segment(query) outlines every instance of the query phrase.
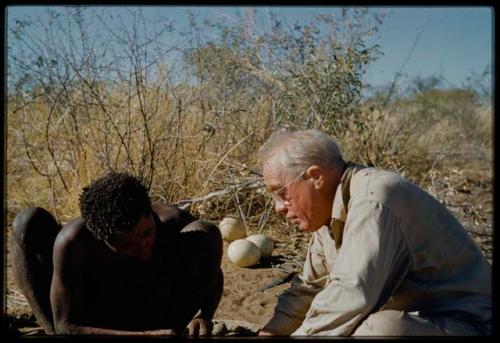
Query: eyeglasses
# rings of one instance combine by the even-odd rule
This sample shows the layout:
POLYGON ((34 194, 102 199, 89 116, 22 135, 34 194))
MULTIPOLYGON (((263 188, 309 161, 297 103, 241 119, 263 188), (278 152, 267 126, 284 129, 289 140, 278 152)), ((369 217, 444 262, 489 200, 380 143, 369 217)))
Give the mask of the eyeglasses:
POLYGON ((287 202, 289 206, 289 202, 290 200, 288 197, 288 187, 292 184, 297 181, 304 176, 306 169, 302 172, 292 180, 282 187, 275 191, 269 192, 272 198, 276 204, 279 204, 287 202))

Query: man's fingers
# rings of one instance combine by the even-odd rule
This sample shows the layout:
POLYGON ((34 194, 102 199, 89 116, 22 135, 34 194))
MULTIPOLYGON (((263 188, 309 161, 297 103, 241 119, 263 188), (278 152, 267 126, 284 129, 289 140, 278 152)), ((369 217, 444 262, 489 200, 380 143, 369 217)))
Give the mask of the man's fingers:
POLYGON ((207 335, 207 325, 204 323, 200 323, 199 330, 199 334, 200 336, 204 336, 207 335))
POLYGON ((189 329, 188 334, 190 336, 194 336, 196 332, 196 329, 197 325, 193 323, 190 323, 188 326, 188 331, 189 329))
POLYGON ((189 323, 187 327, 189 336, 206 336, 211 334, 212 327, 212 323, 211 321, 207 321, 203 319, 195 319, 189 323))

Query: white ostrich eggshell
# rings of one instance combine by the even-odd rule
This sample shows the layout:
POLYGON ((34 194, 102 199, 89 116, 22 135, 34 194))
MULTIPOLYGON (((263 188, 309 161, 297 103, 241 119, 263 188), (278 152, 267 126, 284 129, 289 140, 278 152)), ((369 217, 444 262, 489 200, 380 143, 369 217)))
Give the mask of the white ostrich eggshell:
POLYGON ((253 243, 245 239, 239 239, 234 241, 229 245, 227 253, 229 258, 231 262, 240 267, 248 267, 254 265, 258 263, 261 257, 261 252, 259 248, 253 243))
POLYGON ((246 230, 243 222, 240 218, 230 217, 226 217, 220 222, 219 227, 223 239, 230 242, 233 241, 247 237, 246 236, 246 230))
POLYGON ((274 241, 266 236, 262 234, 253 234, 255 235, 248 236, 246 239, 250 241, 256 245, 261 251, 261 255, 265 258, 269 257, 272 253, 274 248, 274 241))

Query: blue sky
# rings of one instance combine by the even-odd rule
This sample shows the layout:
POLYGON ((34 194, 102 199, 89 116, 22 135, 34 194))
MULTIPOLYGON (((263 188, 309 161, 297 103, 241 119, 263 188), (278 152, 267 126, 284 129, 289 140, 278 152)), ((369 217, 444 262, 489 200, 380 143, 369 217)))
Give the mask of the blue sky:
POLYGON ((492 64, 492 42, 493 36, 492 9, 487 7, 463 8, 458 7, 432 8, 404 7, 406 8, 390 8, 391 14, 382 27, 380 44, 385 54, 368 70, 367 78, 375 83, 387 81, 396 73, 406 60, 419 33, 421 33, 416 45, 403 71, 411 76, 420 75, 424 77, 441 73, 450 84, 459 85, 471 71, 481 73, 487 66, 492 64))
MULTIPOLYGON (((493 8, 486 7, 370 7, 371 11, 384 11, 388 13, 379 32, 380 38, 378 42, 383 53, 376 62, 372 63, 367 70, 365 82, 374 86, 390 83, 398 71, 402 71, 401 83, 416 76, 427 77, 435 75, 442 75, 450 86, 460 86, 471 72, 479 74, 492 64, 493 8)), ((216 18, 226 18, 225 13, 234 18, 235 14, 244 12, 244 8, 231 6, 219 7, 173 7, 165 6, 163 7, 146 7, 144 13, 154 19, 162 17, 170 18, 182 26, 188 24, 185 10, 189 8, 201 17, 216 18)), ((285 15, 292 22, 297 20, 307 22, 312 14, 326 13, 339 9, 334 7, 258 7, 259 22, 266 23, 266 16, 269 10, 285 15)), ((46 6, 31 7, 23 6, 10 6, 8 10, 8 23, 29 15, 42 15, 46 6)), ((123 5, 116 10, 125 10, 123 5)))

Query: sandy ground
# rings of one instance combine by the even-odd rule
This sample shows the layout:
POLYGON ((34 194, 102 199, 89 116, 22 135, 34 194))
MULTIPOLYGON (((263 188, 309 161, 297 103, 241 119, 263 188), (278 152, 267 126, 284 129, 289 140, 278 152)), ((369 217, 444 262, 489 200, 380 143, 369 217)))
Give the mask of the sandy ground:
MULTIPOLYGON (((284 241, 282 237, 270 236, 280 242, 269 260, 251 268, 241 268, 234 265, 227 259, 227 242, 224 243, 224 252, 222 267, 225 277, 225 282, 223 296, 214 318, 215 325, 214 329, 220 335, 243 335, 248 336, 255 335, 256 331, 270 319, 277 301, 277 296, 288 287, 290 283, 285 283, 262 291, 261 289, 275 280, 285 277, 288 272, 300 270, 300 261, 304 250, 296 247, 305 247, 309 237, 305 236, 294 242, 284 241)), ((435 181, 434 188, 438 196, 463 224, 481 248, 490 263, 492 262, 493 245, 492 238, 493 229, 492 224, 492 170, 483 168, 472 168, 466 171, 459 170, 455 171, 451 170, 447 175, 438 175, 440 182, 435 181), (461 180, 459 184, 447 186, 443 183, 447 180, 461 180)), ((8 257, 7 276, 7 314, 6 318, 9 335, 39 335, 43 334, 34 319, 24 297, 19 293, 10 273, 10 262, 8 257)), ((9 224, 13 218, 8 218, 9 224)))
POLYGON ((224 242, 224 254, 222 262, 222 267, 225 277, 225 285, 222 299, 216 312, 214 318, 221 321, 234 320, 247 322, 252 327, 256 326, 261 327, 271 318, 276 304, 278 295, 290 286, 288 281, 281 284, 267 289, 262 289, 274 282, 285 279, 291 272, 300 270, 297 265, 293 263, 290 255, 282 255, 284 249, 276 248, 271 257, 268 261, 261 261, 261 264, 250 268, 244 268, 238 267, 231 263, 227 256, 227 251, 228 243, 224 242))

